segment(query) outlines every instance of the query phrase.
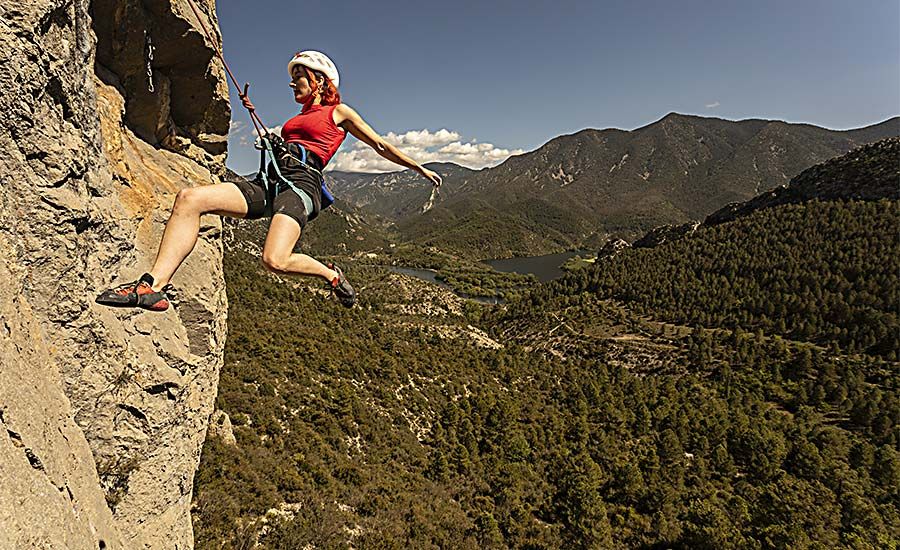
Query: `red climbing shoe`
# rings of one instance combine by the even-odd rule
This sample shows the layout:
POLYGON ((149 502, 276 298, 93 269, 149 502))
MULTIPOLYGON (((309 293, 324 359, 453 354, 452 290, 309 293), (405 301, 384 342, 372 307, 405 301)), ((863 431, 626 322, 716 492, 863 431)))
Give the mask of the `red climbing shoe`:
POLYGON ((167 285, 160 291, 152 290, 153 278, 150 274, 145 273, 135 282, 127 283, 105 291, 96 297, 96 303, 113 307, 137 307, 152 311, 164 311, 168 309, 170 304, 169 294, 173 292, 171 285, 167 285))
POLYGON ((328 287, 332 292, 344 306, 350 308, 355 304, 357 298, 357 294, 347 280, 340 268, 333 264, 328 264, 329 269, 334 270, 339 275, 330 282, 328 287))

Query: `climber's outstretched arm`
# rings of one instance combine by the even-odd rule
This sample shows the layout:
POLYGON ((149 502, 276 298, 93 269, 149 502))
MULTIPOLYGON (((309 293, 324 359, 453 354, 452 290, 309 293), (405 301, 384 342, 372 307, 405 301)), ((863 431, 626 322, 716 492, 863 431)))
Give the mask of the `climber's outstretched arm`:
POLYGON ((356 138, 372 147, 379 155, 399 165, 415 170, 431 181, 434 186, 439 186, 442 181, 440 176, 434 172, 420 165, 414 160, 386 141, 369 126, 355 110, 345 104, 339 104, 334 111, 335 123, 349 132, 356 138))

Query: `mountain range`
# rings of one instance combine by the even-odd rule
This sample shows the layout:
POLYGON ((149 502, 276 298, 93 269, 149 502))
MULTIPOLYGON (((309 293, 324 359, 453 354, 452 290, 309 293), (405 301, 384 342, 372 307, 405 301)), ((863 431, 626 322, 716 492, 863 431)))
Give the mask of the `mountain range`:
POLYGON ((656 122, 631 131, 587 129, 552 139, 536 150, 512 157, 496 167, 474 171, 451 163, 427 164, 445 179, 439 193, 434 194, 422 177, 410 171, 370 174, 329 171, 329 183, 335 193, 348 202, 393 221, 403 239, 472 257, 499 257, 542 254, 568 248, 595 247, 612 237, 632 240, 657 226, 700 220, 729 203, 743 201, 784 185, 806 168, 845 153, 857 146, 900 134, 900 116, 860 129, 837 131, 810 125, 758 119, 735 121, 671 113, 656 122))

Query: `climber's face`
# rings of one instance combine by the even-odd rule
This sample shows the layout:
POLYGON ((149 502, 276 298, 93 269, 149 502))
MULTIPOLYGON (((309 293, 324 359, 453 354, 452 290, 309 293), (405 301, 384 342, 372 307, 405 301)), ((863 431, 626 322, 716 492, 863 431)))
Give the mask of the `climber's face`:
POLYGON ((295 101, 302 104, 306 102, 312 92, 312 88, 304 70, 299 66, 295 66, 292 71, 292 79, 290 85, 294 92, 295 101))

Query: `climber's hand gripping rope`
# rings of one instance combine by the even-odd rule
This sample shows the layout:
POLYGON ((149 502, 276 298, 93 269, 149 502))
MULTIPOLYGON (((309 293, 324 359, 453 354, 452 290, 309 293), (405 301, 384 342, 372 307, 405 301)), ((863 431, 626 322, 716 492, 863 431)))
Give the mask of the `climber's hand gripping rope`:
POLYGON ((240 98, 244 107, 251 113, 255 112, 255 107, 250 100, 248 94, 249 83, 245 83, 243 91, 244 92, 238 91, 239 98, 240 98))

